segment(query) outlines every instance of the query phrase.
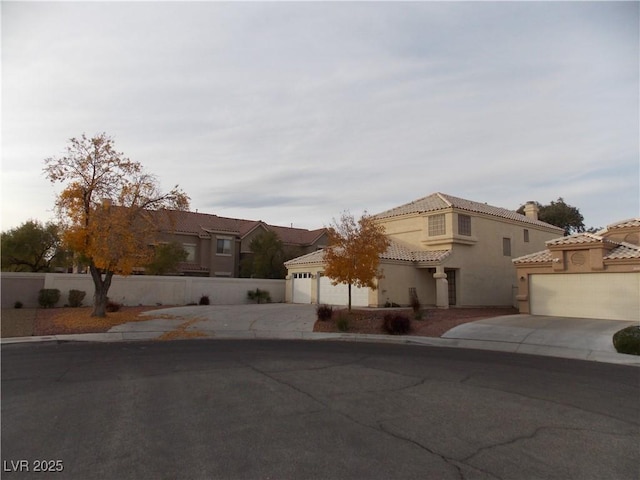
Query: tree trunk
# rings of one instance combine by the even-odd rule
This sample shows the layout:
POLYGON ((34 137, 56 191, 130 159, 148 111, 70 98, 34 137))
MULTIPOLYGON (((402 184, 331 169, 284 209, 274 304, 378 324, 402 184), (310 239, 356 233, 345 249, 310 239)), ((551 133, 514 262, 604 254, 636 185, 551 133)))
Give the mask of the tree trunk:
POLYGON ((91 275, 94 283, 94 309, 91 315, 93 317, 98 317, 102 318, 106 317, 106 312, 107 296, 111 283, 113 272, 109 271, 105 272, 103 277, 103 272, 92 264, 90 268, 91 275))
POLYGON ((351 289, 352 291, 352 287, 351 283, 348 283, 348 311, 351 312, 351 308, 352 298, 351 293, 352 295, 351 289))

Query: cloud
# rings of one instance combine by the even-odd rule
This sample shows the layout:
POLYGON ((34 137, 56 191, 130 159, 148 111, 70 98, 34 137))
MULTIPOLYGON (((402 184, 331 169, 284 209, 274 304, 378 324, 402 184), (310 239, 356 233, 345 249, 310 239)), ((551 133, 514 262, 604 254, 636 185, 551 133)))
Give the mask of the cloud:
POLYGON ((549 201, 563 195, 601 225, 616 219, 602 217, 637 215, 638 181, 638 3, 487 3, 483 2, 277 3, 117 3, 3 4, 3 196, 19 196, 19 187, 40 192, 23 212, 3 208, 3 219, 12 225, 51 207, 54 196, 40 174, 43 158, 62 153, 68 137, 105 131, 115 137, 117 148, 155 173, 166 188, 180 183, 199 210, 287 224, 322 225, 345 209, 374 213, 437 191, 516 209, 525 200, 549 201), (39 172, 13 185, 4 172, 39 172), (602 206, 616 197, 624 209, 607 212, 602 206))

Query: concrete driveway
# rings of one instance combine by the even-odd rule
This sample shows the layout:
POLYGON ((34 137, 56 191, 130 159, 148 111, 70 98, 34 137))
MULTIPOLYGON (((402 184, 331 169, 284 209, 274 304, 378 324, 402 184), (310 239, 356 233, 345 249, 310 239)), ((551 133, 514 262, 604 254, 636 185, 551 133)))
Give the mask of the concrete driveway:
POLYGON ((149 317, 148 321, 126 323, 112 328, 108 333, 127 333, 130 339, 137 334, 148 339, 150 335, 159 337, 163 334, 180 330, 189 333, 200 333, 211 338, 231 337, 236 338, 301 338, 303 332, 312 332, 316 317, 315 305, 307 305, 274 303, 273 304, 226 305, 192 306, 168 308, 144 312, 143 316, 149 317))
POLYGON ((457 326, 444 334, 441 338, 464 340, 496 342, 519 345, 514 351, 522 353, 535 353, 541 349, 556 349, 565 356, 573 350, 576 358, 582 357, 584 351, 596 353, 602 352, 616 353, 612 340, 613 334, 625 327, 639 323, 609 320, 543 316, 517 314, 485 319, 457 326))

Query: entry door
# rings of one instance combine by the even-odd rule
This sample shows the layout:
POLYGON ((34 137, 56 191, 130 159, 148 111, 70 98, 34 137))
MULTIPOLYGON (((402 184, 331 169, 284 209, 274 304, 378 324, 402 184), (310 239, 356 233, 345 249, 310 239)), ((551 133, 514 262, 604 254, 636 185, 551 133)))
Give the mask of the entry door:
POLYGON ((456 270, 450 269, 444 269, 447 276, 448 288, 448 293, 449 305, 456 305, 457 301, 456 296, 456 270))

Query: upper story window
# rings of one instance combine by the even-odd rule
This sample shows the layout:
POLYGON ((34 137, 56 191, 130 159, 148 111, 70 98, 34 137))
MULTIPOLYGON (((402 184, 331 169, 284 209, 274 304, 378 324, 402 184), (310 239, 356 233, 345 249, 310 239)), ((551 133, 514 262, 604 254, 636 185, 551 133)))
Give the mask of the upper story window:
POLYGON ((458 214, 458 234, 461 235, 471 236, 471 217, 468 215, 458 214))
POLYGON ((524 242, 527 243, 529 242, 529 231, 528 229, 524 229, 524 242))
POLYGON ((439 214, 433 215, 428 217, 428 236, 434 236, 443 235, 446 233, 445 224, 445 214, 439 214))
POLYGON ((187 262, 195 262, 196 258, 196 245, 194 244, 186 244, 186 243, 182 245, 184 250, 187 254, 187 258, 184 260, 187 262))
POLYGON ((511 256, 511 239, 504 236, 503 241, 503 255, 506 256, 511 256))
POLYGON ((222 238, 218 238, 217 241, 217 246, 216 253, 222 255, 230 255, 231 253, 231 239, 222 238))

